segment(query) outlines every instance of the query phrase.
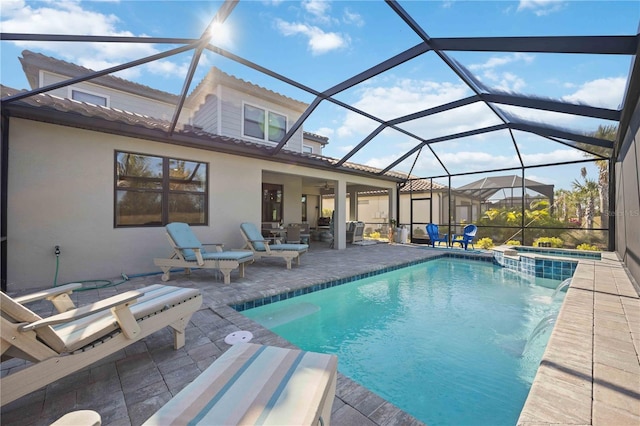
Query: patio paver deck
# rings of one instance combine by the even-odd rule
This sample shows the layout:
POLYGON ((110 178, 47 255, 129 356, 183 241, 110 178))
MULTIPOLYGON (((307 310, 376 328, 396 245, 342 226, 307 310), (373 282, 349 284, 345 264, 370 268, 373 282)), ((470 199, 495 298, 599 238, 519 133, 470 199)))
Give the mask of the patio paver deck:
MULTIPOLYGON (((285 347, 293 345, 232 309, 227 305, 274 295, 328 281, 440 255, 444 249, 427 249, 404 245, 349 246, 346 251, 330 250, 325 243, 313 242, 301 265, 287 271, 281 259, 263 259, 248 267, 245 279, 232 274, 232 285, 226 285, 209 270, 196 270, 189 276, 175 272, 169 284, 200 288, 204 298, 203 308, 194 315, 186 333, 186 346, 173 351, 171 332, 163 330, 92 366, 22 398, 2 408, 1 423, 7 426, 48 424, 71 410, 92 409, 101 413, 104 425, 139 425, 205 369, 230 346, 224 343, 225 335, 238 330, 250 330, 254 335, 252 342, 285 347)), ((591 261, 581 262, 565 300, 541 367, 519 421, 521 425, 548 424, 640 424, 640 299, 619 262, 609 254, 606 260, 599 263, 591 261)), ((420 421, 339 373, 337 390, 332 413, 332 423, 336 425, 421 425, 420 421)), ((80 305, 124 291, 160 282, 159 274, 132 279, 121 285, 74 294, 75 301, 80 305)), ((2 375, 21 365, 21 361, 2 362, 2 375)), ((38 305, 38 313, 51 313, 47 304, 38 305)))

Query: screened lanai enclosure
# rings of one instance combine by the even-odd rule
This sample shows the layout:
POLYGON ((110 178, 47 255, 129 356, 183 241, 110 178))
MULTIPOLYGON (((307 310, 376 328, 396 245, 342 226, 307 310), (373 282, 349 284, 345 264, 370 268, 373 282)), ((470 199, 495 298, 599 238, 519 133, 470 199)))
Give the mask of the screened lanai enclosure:
MULTIPOLYGON (((186 97, 211 66, 306 104, 305 112, 286 123, 282 136, 268 147, 265 155, 276 156, 300 129, 329 138, 322 154, 337 171, 347 164, 366 165, 371 175, 397 180, 396 210, 376 217, 352 217, 378 228, 392 220, 409 230, 412 241, 425 242, 424 225, 434 222, 451 236, 470 222, 479 225, 477 241, 496 245, 510 242, 531 245, 542 238, 564 247, 614 249, 616 163, 625 149, 640 88, 638 66, 640 9, 635 2, 617 2, 626 12, 610 17, 608 2, 501 2, 369 1, 319 2, 183 1, 171 24, 152 35, 134 35, 108 26, 104 33, 94 27, 84 33, 25 33, 9 19, 2 23, 2 69, 15 62, 17 49, 36 46, 46 52, 79 49, 80 64, 94 70, 71 79, 1 98, 3 106, 42 93, 106 75, 126 76, 149 86, 154 63, 168 69, 162 90, 178 93, 167 134, 173 135, 186 97), (570 8, 590 17, 580 26, 571 25, 571 14, 554 17, 554 7, 570 8), (442 18, 447 8, 463 8, 476 19, 459 21, 442 18), (535 30, 520 26, 523 14, 538 15, 535 30), (264 45, 264 35, 280 36, 276 45, 264 45), (365 37, 365 27, 376 27, 375 37, 365 37), (194 19, 194 15, 214 17, 205 23, 194 19), (125 45, 127 54, 109 54, 125 45), (172 70, 183 69, 180 77, 172 70)), ((100 2, 100 13, 122 13, 126 3, 100 2)), ((364 193, 357 197, 361 203, 372 193, 364 193)))

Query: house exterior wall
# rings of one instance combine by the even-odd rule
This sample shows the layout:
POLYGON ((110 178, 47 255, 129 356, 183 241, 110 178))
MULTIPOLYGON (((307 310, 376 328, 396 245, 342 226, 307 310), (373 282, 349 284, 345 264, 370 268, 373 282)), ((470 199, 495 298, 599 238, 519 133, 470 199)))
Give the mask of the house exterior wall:
POLYGON ((202 242, 223 242, 227 249, 241 248, 244 242, 239 230, 240 222, 249 221, 261 226, 261 195, 263 175, 271 175, 270 182, 284 185, 285 194, 284 217, 286 222, 301 222, 301 191, 311 192, 311 188, 302 188, 302 176, 331 180, 338 180, 393 187, 393 182, 227 154, 21 119, 11 118, 9 124, 9 160, 7 226, 7 284, 10 291, 53 286, 56 269, 55 245, 61 246, 57 283, 98 279, 119 279, 120 274, 134 275, 160 272, 153 262, 154 257, 166 257, 172 254, 163 227, 114 228, 114 163, 116 150, 208 162, 209 182, 209 226, 194 226, 193 230, 202 242))
POLYGON ((307 146, 311 148, 313 154, 322 154, 322 150, 323 146, 321 143, 304 138, 303 142, 303 146, 307 146))
POLYGON ((123 273, 130 275, 160 271, 153 263, 153 257, 167 257, 171 252, 163 228, 114 228, 114 150, 120 150, 198 160, 209 163, 209 226, 193 227, 195 233, 205 242, 224 242, 227 248, 240 248, 243 242, 238 227, 243 220, 260 224, 261 165, 240 157, 159 143, 16 119, 12 119, 10 125, 10 145, 8 191, 8 289, 45 287, 52 285, 56 268, 53 247, 58 244, 61 248, 58 283, 80 280, 111 278, 123 273))
MULTIPOLYGON (((175 105, 140 96, 133 94, 86 82, 82 82, 76 84, 47 92, 52 95, 71 99, 71 90, 76 89, 84 91, 89 93, 108 97, 109 101, 109 107, 137 113, 165 120, 172 120, 175 109, 175 105)), ((69 77, 45 71, 40 71, 40 78, 41 87, 67 80, 69 77)), ((179 122, 185 123, 192 112, 187 108, 182 109, 179 122)))
POLYGON ((201 127, 206 132, 217 134, 219 133, 219 107, 217 99, 219 99, 214 95, 208 95, 205 101, 194 114, 192 118, 192 124, 201 127))
POLYGON ((616 221, 615 228, 616 251, 634 278, 636 282, 640 284, 640 177, 639 173, 640 155, 640 101, 637 102, 622 151, 615 165, 615 211, 611 212, 616 221))
MULTIPOLYGON (((287 130, 295 123, 300 113, 287 108, 283 105, 264 100, 250 94, 244 93, 229 87, 221 86, 220 95, 222 100, 221 105, 221 135, 231 137, 259 142, 274 146, 278 144, 264 141, 243 135, 243 109, 245 103, 281 114, 287 116, 287 130)), ((302 147, 303 131, 301 127, 290 139, 284 147, 293 151, 302 152, 302 147)), ((207 102, 212 102, 212 98, 208 98, 207 102)))

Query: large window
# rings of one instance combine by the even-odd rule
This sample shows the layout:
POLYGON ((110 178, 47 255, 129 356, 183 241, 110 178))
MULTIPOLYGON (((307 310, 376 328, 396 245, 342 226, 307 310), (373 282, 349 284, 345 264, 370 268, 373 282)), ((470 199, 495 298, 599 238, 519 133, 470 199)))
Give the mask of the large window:
POLYGON ((114 221, 116 227, 139 226, 163 226, 171 222, 184 222, 194 225, 207 225, 208 197, 208 176, 206 163, 141 154, 115 151, 115 210, 114 221))
POLYGON ((250 137, 272 142, 280 142, 286 133, 287 127, 287 120, 286 116, 260 108, 245 104, 243 113, 244 127, 243 134, 250 137))

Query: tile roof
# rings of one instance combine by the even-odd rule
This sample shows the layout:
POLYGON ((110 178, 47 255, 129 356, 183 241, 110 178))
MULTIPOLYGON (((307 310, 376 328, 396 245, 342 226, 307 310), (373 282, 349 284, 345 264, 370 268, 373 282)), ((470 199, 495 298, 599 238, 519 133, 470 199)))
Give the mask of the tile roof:
POLYGON ((400 191, 404 193, 415 191, 428 191, 432 189, 435 190, 446 189, 447 186, 440 184, 429 179, 412 179, 403 186, 400 191))

